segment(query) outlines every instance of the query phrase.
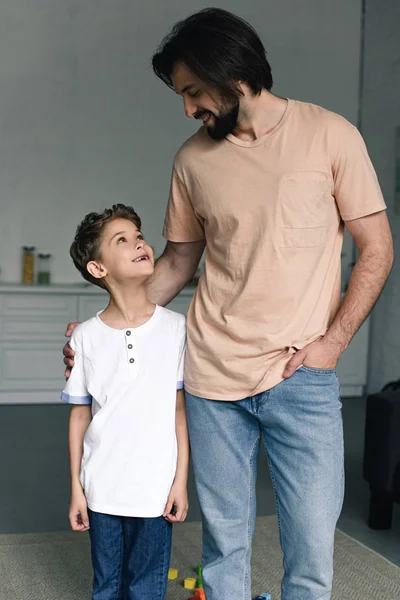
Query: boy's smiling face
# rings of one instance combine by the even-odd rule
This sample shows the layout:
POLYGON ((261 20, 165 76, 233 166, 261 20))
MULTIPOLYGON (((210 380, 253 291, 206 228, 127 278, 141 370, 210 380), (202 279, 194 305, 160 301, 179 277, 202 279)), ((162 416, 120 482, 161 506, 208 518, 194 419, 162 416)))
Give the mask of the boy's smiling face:
POLYGON ((126 219, 119 218, 111 221, 104 227, 100 247, 100 259, 96 261, 91 261, 87 266, 88 271, 96 278, 104 278, 105 282, 109 281, 121 284, 137 279, 145 280, 152 275, 154 268, 154 257, 152 248, 146 243, 142 234, 134 223, 126 219))

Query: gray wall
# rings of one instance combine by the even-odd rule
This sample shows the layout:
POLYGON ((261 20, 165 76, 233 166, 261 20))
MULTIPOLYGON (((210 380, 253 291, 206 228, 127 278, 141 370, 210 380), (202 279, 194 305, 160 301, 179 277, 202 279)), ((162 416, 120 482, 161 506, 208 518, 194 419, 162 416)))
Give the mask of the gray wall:
MULTIPOLYGON (((168 191, 172 159, 177 148, 199 126, 185 119, 180 100, 156 79, 150 68, 150 57, 161 39, 175 21, 208 4, 194 1, 170 0, 165 3, 148 0, 2 0, 0 9, 0 281, 18 281, 20 276, 20 246, 31 244, 54 254, 53 279, 57 282, 71 282, 80 280, 68 257, 68 249, 78 222, 88 211, 101 209, 118 201, 132 203, 141 214, 148 239, 160 254, 164 244, 160 234, 168 191)), ((276 82, 275 93, 321 104, 342 114, 353 123, 357 123, 360 37, 360 0, 261 0, 247 3, 232 0, 214 3, 247 18, 258 30, 267 48, 276 82)))
POLYGON ((400 378, 400 260, 400 214, 395 215, 395 129, 400 126, 400 39, 399 34, 400 12, 400 3, 396 0, 367 0, 367 8, 365 26, 364 85, 362 99, 362 130, 378 175, 388 207, 388 214, 393 232, 397 256, 391 276, 381 298, 372 315, 370 346, 369 391, 377 391, 390 380, 400 378))

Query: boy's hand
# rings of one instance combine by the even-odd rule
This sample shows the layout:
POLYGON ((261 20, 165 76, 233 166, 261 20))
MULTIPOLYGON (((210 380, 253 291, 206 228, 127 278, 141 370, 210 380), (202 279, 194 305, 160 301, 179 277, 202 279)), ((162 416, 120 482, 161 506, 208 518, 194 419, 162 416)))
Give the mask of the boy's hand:
POLYGON ((188 510, 188 498, 186 485, 174 483, 171 488, 166 506, 163 515, 166 519, 168 521, 172 523, 183 522, 186 518, 188 510))
POLYGON ((83 491, 79 492, 74 492, 72 493, 69 511, 69 519, 71 526, 72 530, 77 531, 87 531, 89 528, 89 522, 86 499, 83 491))
MULTIPOLYGON (((67 368, 66 368, 64 373, 67 380, 71 373, 71 371, 74 365, 74 358, 75 354, 70 345, 68 341, 63 348, 64 361, 63 361, 67 368)), ((65 334, 66 337, 70 337, 76 326, 80 324, 79 322, 74 322, 68 324, 65 334)))

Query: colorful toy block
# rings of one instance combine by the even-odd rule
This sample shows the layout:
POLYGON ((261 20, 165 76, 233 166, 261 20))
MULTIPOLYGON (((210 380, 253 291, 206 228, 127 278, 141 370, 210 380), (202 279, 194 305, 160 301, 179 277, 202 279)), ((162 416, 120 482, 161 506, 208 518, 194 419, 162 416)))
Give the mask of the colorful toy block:
POLYGON ((184 588, 187 589, 194 590, 196 587, 196 578, 192 578, 191 577, 184 579, 184 588))
POLYGON ((203 587, 202 569, 202 565, 198 565, 196 568, 197 580, 197 586, 195 587, 202 589, 203 587))
POLYGON ((178 577, 178 569, 174 568, 170 568, 168 572, 168 580, 176 580, 178 577))
POLYGON ((200 588, 197 588, 195 591, 195 596, 196 600, 206 600, 204 589, 200 588))

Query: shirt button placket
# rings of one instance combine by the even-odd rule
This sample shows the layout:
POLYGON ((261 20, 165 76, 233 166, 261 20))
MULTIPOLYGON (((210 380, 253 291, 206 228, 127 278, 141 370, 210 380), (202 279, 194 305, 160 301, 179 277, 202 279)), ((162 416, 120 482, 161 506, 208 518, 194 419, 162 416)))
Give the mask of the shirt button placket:
MULTIPOLYGON (((135 362, 135 360, 133 356, 133 345, 132 343, 128 343, 127 345, 128 353, 128 358, 130 365, 133 365, 135 362)), ((126 335, 128 339, 131 335, 131 331, 127 329, 126 334, 126 335)))

